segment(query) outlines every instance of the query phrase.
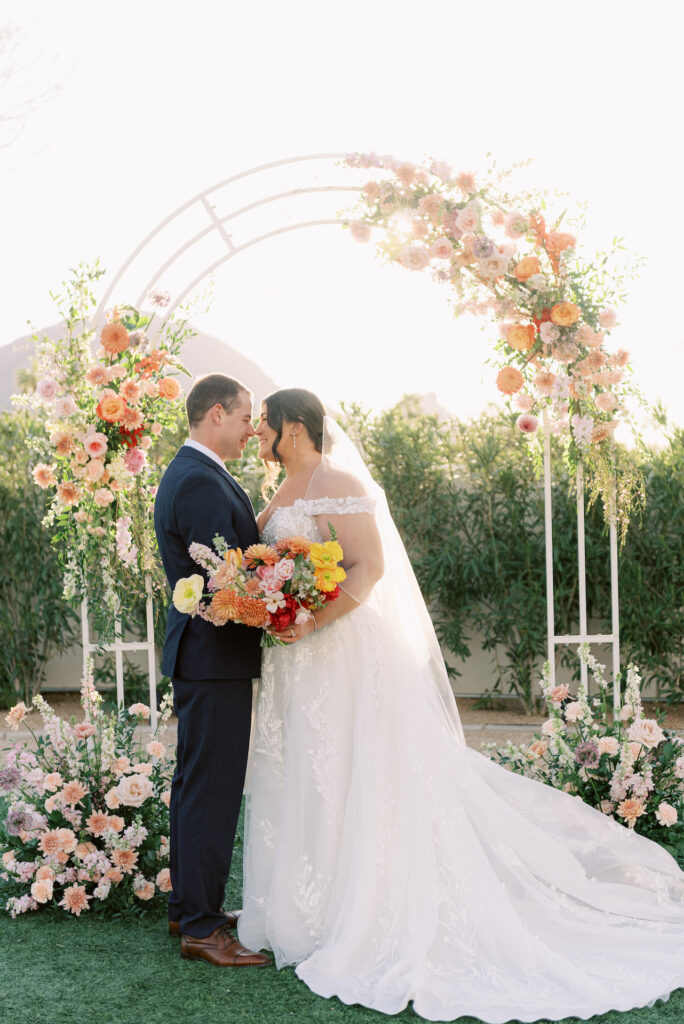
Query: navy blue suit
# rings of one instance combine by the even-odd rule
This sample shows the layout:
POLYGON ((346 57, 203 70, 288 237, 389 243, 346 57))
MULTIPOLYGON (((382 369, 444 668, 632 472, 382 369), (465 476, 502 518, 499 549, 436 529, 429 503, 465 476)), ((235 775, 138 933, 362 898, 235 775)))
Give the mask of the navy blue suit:
MULTIPOLYGON (((231 623, 218 628, 198 617, 185 615, 170 607, 161 671, 172 678, 178 727, 177 763, 171 790, 170 819, 170 853, 172 892, 169 901, 169 918, 180 923, 181 930, 199 938, 208 935, 224 922, 221 912, 244 785, 251 722, 252 678, 261 674, 260 630, 231 623)), ((172 589, 180 578, 204 572, 189 556, 188 547, 193 541, 212 547, 213 536, 222 535, 230 547, 246 548, 260 539, 250 499, 230 474, 205 454, 185 444, 170 463, 161 480, 154 508, 155 530, 167 579, 172 589)))

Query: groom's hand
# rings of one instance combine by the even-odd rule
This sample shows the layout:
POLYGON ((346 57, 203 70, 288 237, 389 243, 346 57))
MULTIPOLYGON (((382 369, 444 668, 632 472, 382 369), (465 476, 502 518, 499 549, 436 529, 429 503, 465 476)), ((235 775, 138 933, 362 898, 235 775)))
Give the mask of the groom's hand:
POLYGON ((304 636, 315 630, 315 623, 312 616, 311 618, 302 623, 296 624, 295 623, 281 631, 277 631, 270 629, 265 630, 268 634, 284 644, 294 644, 304 636))

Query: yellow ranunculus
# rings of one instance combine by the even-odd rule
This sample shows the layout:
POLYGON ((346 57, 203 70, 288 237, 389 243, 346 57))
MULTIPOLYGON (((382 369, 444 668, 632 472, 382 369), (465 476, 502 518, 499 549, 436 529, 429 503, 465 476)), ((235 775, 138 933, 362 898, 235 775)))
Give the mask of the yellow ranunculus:
POLYGON ((183 578, 179 579, 175 586, 173 593, 173 604, 179 612, 186 614, 194 615, 204 590, 204 579, 200 574, 195 574, 188 578, 183 578))
POLYGON ((328 541, 322 544, 318 543, 312 543, 309 553, 309 557, 317 569, 321 569, 334 568, 343 556, 343 551, 340 545, 337 541, 328 541))
POLYGON ((346 578, 346 572, 341 566, 333 566, 329 568, 318 568, 316 572, 316 584, 319 590, 323 592, 331 592, 337 587, 338 583, 346 578))

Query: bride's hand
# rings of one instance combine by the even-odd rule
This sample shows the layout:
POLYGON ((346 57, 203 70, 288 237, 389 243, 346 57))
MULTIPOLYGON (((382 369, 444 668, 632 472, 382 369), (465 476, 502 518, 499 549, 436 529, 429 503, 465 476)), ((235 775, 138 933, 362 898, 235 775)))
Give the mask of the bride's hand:
POLYGON ((265 630, 268 634, 284 644, 294 644, 304 636, 314 631, 315 625, 312 617, 301 624, 293 624, 280 632, 270 629, 265 630))

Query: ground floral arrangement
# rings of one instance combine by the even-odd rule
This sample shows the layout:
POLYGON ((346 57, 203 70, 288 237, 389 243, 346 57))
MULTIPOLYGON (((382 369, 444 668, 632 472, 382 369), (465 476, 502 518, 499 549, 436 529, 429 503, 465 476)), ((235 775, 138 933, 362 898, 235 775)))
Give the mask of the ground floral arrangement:
MULTIPOLYGON (((187 372, 177 357, 182 343, 192 333, 185 323, 168 320, 152 331, 153 318, 125 305, 110 309, 97 339, 87 320, 96 302, 90 290, 102 271, 81 267, 66 285, 66 295, 59 301, 65 328, 59 339, 37 338, 37 380, 34 392, 14 398, 16 404, 30 409, 35 419, 35 431, 29 442, 38 459, 32 473, 37 486, 55 491, 45 522, 63 553, 65 598, 88 598, 102 639, 111 638, 112 618, 121 612, 121 603, 144 596, 147 577, 160 594, 165 583, 156 552, 151 512, 158 479, 157 469, 148 463, 148 451, 174 418, 175 407, 182 394, 176 375, 187 372)), ((168 294, 156 291, 147 296, 151 306, 160 311, 170 302, 168 294)))
POLYGON ((552 224, 546 224, 543 195, 509 196, 502 185, 505 174, 493 169, 485 181, 469 173, 456 173, 443 162, 432 162, 428 168, 373 154, 351 154, 345 166, 371 171, 373 176, 361 189, 362 205, 359 216, 348 223, 352 236, 359 242, 371 241, 375 227, 384 229, 377 246, 381 256, 412 271, 430 271, 435 279, 451 288, 455 313, 486 315, 498 323, 496 384, 518 412, 517 427, 533 439, 532 450, 541 459, 540 418, 547 418, 549 430, 565 438, 568 461, 585 466, 591 498, 601 495, 608 519, 619 524, 623 540, 634 501, 641 496, 639 478, 625 454, 617 452, 612 436, 620 419, 626 419, 625 396, 635 390, 629 386, 629 352, 609 348, 609 333, 618 325, 614 305, 624 299, 623 278, 612 264, 621 242, 616 239, 612 253, 599 253, 587 261, 578 254, 576 235, 562 229, 562 216, 552 224))
POLYGON ((512 770, 575 795, 603 813, 663 846, 684 868, 684 741, 661 727, 662 720, 645 718, 641 698, 639 673, 633 665, 628 668, 622 706, 618 717, 614 717, 608 699, 603 667, 590 653, 588 645, 581 645, 579 652, 597 684, 599 696, 590 698, 582 683, 573 697, 567 685, 552 686, 547 662, 542 679, 541 686, 550 716, 531 743, 520 746, 510 743, 500 747, 489 745, 485 750, 492 759, 512 770))
MULTIPOLYGON (((70 724, 57 717, 47 702, 38 694, 32 704, 42 717, 43 735, 34 737, 34 749, 17 743, 8 750, 5 767, 0 770, 0 795, 8 804, 0 826, 0 904, 12 917, 42 908, 59 909, 78 916, 89 909, 110 915, 165 905, 171 888, 169 865, 169 800, 174 759, 157 737, 173 711, 170 693, 163 699, 156 731, 144 728, 151 709, 140 703, 118 712, 104 713, 91 677, 86 679, 81 690, 84 720, 70 724)), ((9 712, 5 722, 16 730, 30 710, 22 701, 9 712)))

